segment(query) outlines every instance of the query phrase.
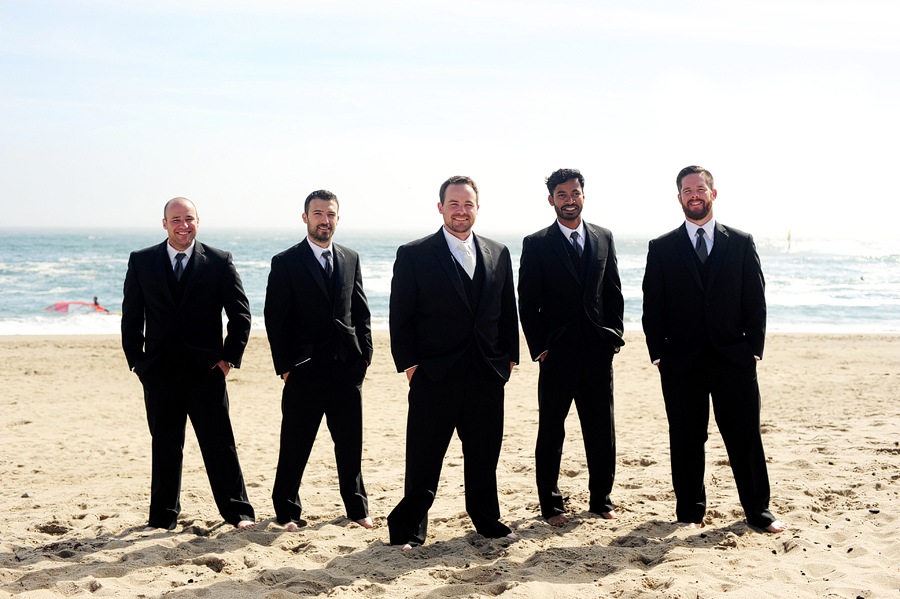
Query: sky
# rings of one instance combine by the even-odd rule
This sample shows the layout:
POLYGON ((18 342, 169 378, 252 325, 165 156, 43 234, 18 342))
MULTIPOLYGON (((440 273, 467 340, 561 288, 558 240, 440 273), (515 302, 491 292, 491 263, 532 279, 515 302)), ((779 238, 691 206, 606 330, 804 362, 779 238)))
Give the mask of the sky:
POLYGON ((579 168, 585 176, 585 218, 618 234, 658 236, 682 222, 674 177, 682 167, 698 163, 716 175, 716 220, 759 235, 836 236, 894 235, 900 212, 896 164, 900 154, 900 5, 892 0, 628 1, 501 2, 205 0, 1 1, 0 12, 0 227, 160 228, 162 205, 173 196, 187 196, 197 204, 203 229, 300 230, 303 199, 314 189, 331 189, 341 199, 341 229, 425 233, 439 227, 438 188, 449 175, 468 174, 479 184, 481 205, 476 232, 534 232, 553 221, 543 179, 559 167, 579 168))

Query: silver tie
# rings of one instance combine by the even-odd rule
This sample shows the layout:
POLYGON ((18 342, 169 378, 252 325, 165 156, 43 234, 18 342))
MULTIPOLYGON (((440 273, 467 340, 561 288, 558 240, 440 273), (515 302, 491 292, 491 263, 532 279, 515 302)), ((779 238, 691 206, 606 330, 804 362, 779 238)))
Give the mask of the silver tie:
POLYGON ((579 257, 582 257, 583 251, 583 247, 579 244, 578 239, 579 239, 579 235, 577 231, 573 231, 570 236, 572 244, 576 250, 579 257))
POLYGON ((457 246, 457 250, 463 254, 463 260, 462 265, 470 279, 474 279, 476 264, 475 256, 472 253, 466 243, 462 242, 457 246))

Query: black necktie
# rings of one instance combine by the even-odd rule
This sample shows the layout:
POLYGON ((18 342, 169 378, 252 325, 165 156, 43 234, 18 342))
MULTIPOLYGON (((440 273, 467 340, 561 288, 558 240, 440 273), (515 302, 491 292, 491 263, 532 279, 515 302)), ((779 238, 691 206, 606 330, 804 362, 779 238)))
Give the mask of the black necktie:
POLYGON ((583 253, 583 249, 578 242, 579 235, 577 231, 573 231, 570 236, 573 245, 579 257, 582 257, 583 253))
POLYGON ((186 255, 184 252, 180 252, 176 254, 176 263, 174 269, 174 275, 177 281, 179 281, 183 273, 184 269, 182 262, 186 255))
POLYGON ((331 278, 333 271, 331 256, 331 250, 326 250, 321 254, 325 260, 325 271, 328 277, 331 278))
POLYGON ((705 264, 708 257, 708 253, 705 241, 704 239, 705 235, 705 231, 703 228, 699 228, 697 232, 697 241, 695 246, 695 250, 701 262, 705 264))

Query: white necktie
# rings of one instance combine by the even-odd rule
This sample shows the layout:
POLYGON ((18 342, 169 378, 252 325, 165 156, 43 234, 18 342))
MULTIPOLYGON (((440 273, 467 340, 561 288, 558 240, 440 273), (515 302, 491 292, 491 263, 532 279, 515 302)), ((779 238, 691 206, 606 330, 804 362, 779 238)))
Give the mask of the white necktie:
POLYGON ((474 279, 476 264, 475 257, 470 250, 467 244, 462 242, 457 246, 457 250, 463 255, 462 265, 470 279, 474 279))

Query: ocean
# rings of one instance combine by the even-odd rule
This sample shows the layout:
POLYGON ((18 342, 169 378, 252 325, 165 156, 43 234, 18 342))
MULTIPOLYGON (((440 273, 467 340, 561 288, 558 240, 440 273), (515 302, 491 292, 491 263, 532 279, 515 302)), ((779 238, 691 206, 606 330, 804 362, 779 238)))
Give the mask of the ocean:
MULTIPOLYGON (((0 229, 0 335, 43 334, 119 334, 123 282, 130 251, 156 244, 165 239, 164 231, 124 231, 109 235, 77 231, 0 229), (94 296, 110 313, 48 313, 45 308, 58 302, 92 302, 94 296)), ((789 249, 786 239, 756 238, 767 286, 768 332, 845 332, 849 333, 900 332, 900 241, 852 241, 823 238, 804 239, 795 235, 789 249)), ((265 331, 263 315, 266 281, 272 256, 300 241, 306 232, 298 230, 280 232, 202 231, 198 240, 231 252, 250 302, 254 331, 265 331)), ((391 273, 397 246, 416 237, 338 230, 334 241, 360 252, 364 283, 372 312, 373 328, 387 329, 391 273)), ((649 237, 616 237, 618 261, 625 299, 625 329, 641 329, 641 286, 649 237)), ((508 245, 517 270, 523 234, 484 234, 508 245)), ((422 231, 418 237, 434 232, 422 231)))

